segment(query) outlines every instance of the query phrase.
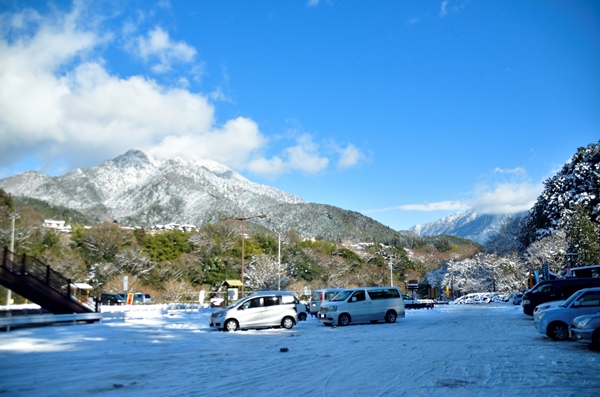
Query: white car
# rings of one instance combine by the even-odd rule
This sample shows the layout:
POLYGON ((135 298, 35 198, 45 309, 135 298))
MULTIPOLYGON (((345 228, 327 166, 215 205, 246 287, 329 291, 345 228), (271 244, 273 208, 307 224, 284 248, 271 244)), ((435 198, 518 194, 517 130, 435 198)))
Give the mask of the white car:
POLYGON ((540 312, 538 316, 534 320, 535 326, 538 332, 547 336, 556 341, 562 341, 568 339, 570 336, 569 326, 575 317, 600 311, 600 288, 588 288, 577 291, 561 304, 556 307, 549 308, 540 312))
POLYGON ((387 323, 395 323, 396 319, 405 317, 405 310, 402 296, 398 287, 366 287, 347 290, 340 292, 330 301, 321 305, 318 317, 319 321, 326 325, 336 325, 344 326, 354 323, 353 324, 383 321, 387 323))
POLYGON ((556 300, 558 301, 553 301, 540 304, 539 305, 535 307, 533 314, 534 320, 539 317, 539 315, 541 312, 550 308, 557 307, 561 305, 564 301, 565 300, 556 300))
POLYGON ((297 298, 292 294, 286 291, 260 291, 242 299, 224 309, 216 310, 212 313, 209 322, 210 327, 227 331, 234 331, 240 329, 275 327, 282 327, 286 329, 291 329, 298 321, 296 308, 297 298))

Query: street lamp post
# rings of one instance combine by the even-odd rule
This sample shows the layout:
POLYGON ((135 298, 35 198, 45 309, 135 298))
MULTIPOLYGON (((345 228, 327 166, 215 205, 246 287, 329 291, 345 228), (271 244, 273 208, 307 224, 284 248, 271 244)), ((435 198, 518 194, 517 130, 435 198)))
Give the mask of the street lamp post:
POLYGON ((242 235, 241 233, 242 241, 241 265, 242 266, 241 273, 241 294, 244 298, 244 279, 245 243, 245 221, 256 218, 265 218, 268 216, 265 214, 258 215, 247 217, 243 217, 229 218, 225 217, 221 218, 221 221, 233 220, 242 221, 242 235))
MULTIPOLYGON (((10 256, 10 260, 13 261, 14 260, 13 255, 14 250, 15 230, 15 220, 19 218, 19 214, 13 213, 9 215, 9 219, 11 220, 11 229, 12 227, 11 237, 10 252, 11 252, 10 256)), ((7 288, 6 303, 6 307, 10 306, 12 298, 11 290, 7 288)))

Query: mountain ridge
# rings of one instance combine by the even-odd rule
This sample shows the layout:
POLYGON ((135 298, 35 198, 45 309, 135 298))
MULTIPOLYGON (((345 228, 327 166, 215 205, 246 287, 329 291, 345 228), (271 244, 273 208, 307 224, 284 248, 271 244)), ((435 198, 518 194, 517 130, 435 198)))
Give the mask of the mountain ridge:
POLYGON ((480 214, 473 210, 459 212, 429 223, 412 226, 409 230, 422 237, 446 234, 453 235, 464 238, 483 244, 494 234, 500 232, 501 226, 519 214, 480 214))
POLYGON ((28 197, 79 211, 104 221, 114 221, 132 226, 148 227, 152 225, 175 222, 199 225, 210 222, 217 222, 223 217, 244 217, 266 213, 269 218, 252 220, 274 231, 295 230, 302 238, 321 237, 332 239, 362 239, 384 241, 398 241, 402 239, 401 233, 359 213, 324 204, 308 203, 300 198, 268 186, 252 182, 228 167, 210 160, 193 161, 180 159, 159 159, 139 150, 130 150, 124 154, 87 169, 78 168, 62 176, 53 177, 33 171, 29 171, 0 181, 0 187, 12 195, 28 197))

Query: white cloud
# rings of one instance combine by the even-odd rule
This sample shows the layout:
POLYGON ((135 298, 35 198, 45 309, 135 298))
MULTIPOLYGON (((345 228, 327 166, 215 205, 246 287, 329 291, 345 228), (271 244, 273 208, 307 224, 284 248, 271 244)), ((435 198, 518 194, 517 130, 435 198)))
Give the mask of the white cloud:
POLYGON ((505 169, 498 167, 497 167, 492 171, 496 174, 504 174, 520 176, 525 178, 527 174, 526 170, 520 167, 516 167, 512 169, 505 169))
POLYGON ((286 149, 285 152, 289 161, 289 165, 291 169, 303 171, 309 173, 316 173, 326 168, 329 162, 327 158, 320 156, 318 149, 318 145, 314 143, 311 136, 306 133, 298 138, 297 145, 286 149))
POLYGON ((460 201, 443 201, 439 202, 431 202, 419 204, 410 204, 395 206, 388 207, 377 209, 371 209, 362 212, 369 213, 386 212, 399 210, 404 211, 432 212, 435 211, 460 211, 465 210, 470 208, 466 202, 460 201))
MULTIPOLYGON (((322 154, 319 146, 309 134, 295 134, 295 141, 272 156, 264 155, 268 139, 252 119, 241 117, 216 124, 214 106, 210 100, 234 102, 219 87, 206 95, 189 91, 190 77, 195 80, 205 66, 196 60, 197 50, 185 43, 175 41, 160 26, 130 42, 129 50, 134 50, 135 55, 149 63, 155 72, 165 72, 179 64, 188 64, 188 72, 174 78, 177 87, 169 87, 141 75, 119 76, 112 74, 101 51, 118 44, 113 42, 115 35, 100 30, 102 17, 92 23, 85 2, 77 2, 68 14, 53 12, 49 18, 30 10, 16 14, 0 14, 0 22, 5 26, 0 34, 0 115, 0 167, 7 167, 25 157, 38 159, 43 170, 47 164, 60 165, 63 172, 74 167, 88 167, 117 156, 132 148, 141 148, 160 156, 212 159, 239 170, 247 170, 269 176, 292 172, 317 173, 327 168, 330 160, 322 154)), ((341 153, 339 167, 349 167, 361 159, 360 151, 350 143, 341 153)), ((126 37, 138 31, 130 25, 126 37)), ((224 84, 228 84, 228 75, 224 73, 224 84)))
POLYGON ((354 166, 365 159, 365 157, 360 150, 353 145, 349 143, 346 148, 342 149, 338 149, 340 156, 337 166, 340 169, 350 168, 350 167, 354 166))
POLYGON ((447 15, 447 9, 449 1, 447 0, 443 0, 445 1, 442 1, 440 8, 439 16, 442 17, 446 15, 447 15))
POLYGON ((444 211, 463 211, 471 209, 483 214, 512 214, 529 210, 535 203, 543 189, 543 183, 533 184, 528 179, 527 171, 519 167, 511 169, 505 169, 497 168, 493 170, 492 175, 501 177, 490 180, 485 184, 479 184, 474 190, 471 198, 460 200, 452 200, 414 204, 408 204, 364 211, 366 213, 397 211, 416 211, 421 212, 444 211))
POLYGON ((528 182, 520 183, 501 183, 489 189, 483 190, 478 192, 476 198, 470 202, 471 207, 480 213, 493 214, 510 214, 529 210, 535 203, 543 188, 543 184, 534 185, 528 182))
POLYGON ((329 159, 320 155, 318 146, 309 134, 302 134, 296 138, 296 145, 285 149, 279 156, 275 156, 271 159, 261 158, 257 158, 249 162, 248 169, 253 172, 272 176, 297 171, 308 174, 315 174, 325 169, 329 163, 329 159))
POLYGON ((244 168, 251 153, 263 146, 266 138, 260 132, 255 122, 249 119, 240 117, 229 121, 221 128, 204 130, 199 132, 167 136, 157 145, 149 149, 151 153, 163 157, 177 157, 207 159, 211 159, 235 168, 244 168))
POLYGON ((136 46, 135 48, 137 55, 146 61, 156 60, 159 61, 152 66, 152 70, 156 73, 164 73, 170 71, 172 64, 177 62, 188 63, 192 62, 196 56, 197 52, 194 48, 182 42, 176 42, 171 40, 168 33, 164 31, 161 27, 157 27, 149 33, 146 37, 141 36, 136 39, 136 46))

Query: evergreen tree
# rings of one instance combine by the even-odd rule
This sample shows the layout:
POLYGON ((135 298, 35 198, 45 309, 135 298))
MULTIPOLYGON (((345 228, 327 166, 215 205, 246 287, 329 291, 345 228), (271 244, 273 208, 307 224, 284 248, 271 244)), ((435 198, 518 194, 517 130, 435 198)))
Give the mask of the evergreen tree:
POLYGON ((600 263, 599 230, 599 225, 592 221, 588 211, 584 205, 577 205, 568 225, 567 232, 568 253, 578 254, 574 258, 573 265, 578 266, 586 266, 600 263))

